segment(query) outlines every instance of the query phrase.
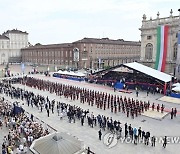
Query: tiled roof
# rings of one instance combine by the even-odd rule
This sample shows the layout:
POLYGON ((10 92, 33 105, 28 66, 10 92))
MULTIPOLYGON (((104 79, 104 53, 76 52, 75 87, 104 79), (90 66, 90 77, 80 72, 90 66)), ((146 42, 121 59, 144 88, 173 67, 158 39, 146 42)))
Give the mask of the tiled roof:
POLYGON ((76 41, 72 43, 89 43, 104 44, 110 44, 117 45, 115 44, 119 45, 123 44, 122 45, 124 44, 139 45, 141 44, 141 42, 135 41, 125 41, 122 39, 114 40, 107 38, 97 39, 99 38, 83 38, 82 40, 76 41))
POLYGON ((0 35, 0 39, 8 39, 9 41, 9 38, 8 37, 4 35, 0 35))

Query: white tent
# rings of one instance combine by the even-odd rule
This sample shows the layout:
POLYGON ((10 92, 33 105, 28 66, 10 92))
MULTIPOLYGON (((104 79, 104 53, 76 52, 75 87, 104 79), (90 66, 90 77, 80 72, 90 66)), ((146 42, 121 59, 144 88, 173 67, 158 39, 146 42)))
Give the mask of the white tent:
POLYGON ((180 87, 180 83, 176 83, 171 86, 180 87))
POLYGON ((68 75, 71 74, 67 71, 63 71, 64 76, 65 75, 68 75))
POLYGON ((172 88, 173 91, 180 92, 180 86, 172 88))
POLYGON ((87 76, 83 73, 81 72, 77 72, 69 71, 71 72, 65 71, 63 71, 59 70, 58 72, 54 72, 62 75, 67 75, 80 77, 84 77, 87 76))
POLYGON ((75 76, 76 76, 76 73, 74 72, 70 72, 70 74, 68 75, 75 76))
POLYGON ((175 87, 171 89, 176 92, 180 92, 180 83, 176 83, 171 86, 175 87))
POLYGON ((77 76, 82 77, 86 76, 85 75, 84 73, 80 72, 76 72, 77 76))
POLYGON ((172 76, 167 74, 154 69, 141 64, 136 62, 132 62, 134 63, 130 63, 124 64, 124 65, 135 70, 143 73, 153 77, 162 81, 166 83, 171 81, 172 76))
POLYGON ((60 74, 64 72, 60 70, 56 73, 60 73, 60 74))
POLYGON ((84 145, 82 141, 80 141, 76 138, 66 133, 60 133, 57 132, 50 134, 46 136, 40 138, 34 141, 30 147, 30 152, 33 154, 83 154, 85 151, 84 145))

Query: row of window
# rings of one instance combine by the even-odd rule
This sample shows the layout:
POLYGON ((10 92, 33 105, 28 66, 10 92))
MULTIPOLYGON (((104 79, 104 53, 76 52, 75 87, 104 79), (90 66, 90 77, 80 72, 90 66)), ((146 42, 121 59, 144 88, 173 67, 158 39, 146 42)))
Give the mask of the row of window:
MULTIPOLYGON (((148 43, 145 48, 145 59, 150 60, 152 60, 153 52, 153 45, 150 43, 148 43)), ((173 47, 173 60, 176 60, 177 58, 177 43, 175 43, 173 47)))
POLYGON ((35 51, 31 52, 25 52, 24 54, 27 56, 42 56, 49 57, 47 56, 54 57, 52 56, 59 57, 68 57, 69 54, 69 57, 72 57, 72 51, 68 51, 64 52, 63 51, 55 52, 49 51, 51 52, 46 51, 38 52, 40 51, 34 52, 35 51))
MULTIPOLYGON (((126 45, 111 45, 101 44, 97 44, 93 47, 95 47, 95 49, 108 49, 112 50, 121 49, 130 49, 139 48, 140 46, 126 45)), ((84 48, 88 47, 90 47, 85 45, 87 44, 84 44, 84 48)), ((92 48, 92 43, 91 45, 91 50, 92 48)))
POLYGON ((70 61, 65 60, 61 60, 57 59, 59 60, 55 60, 41 59, 31 59, 27 58, 29 59, 24 59, 24 61, 29 62, 39 63, 50 64, 72 64, 72 63, 71 59, 70 61))
MULTIPOLYGON (((152 35, 148 35, 147 38, 147 40, 151 40, 152 39, 152 35)), ((178 38, 178 33, 177 34, 176 32, 175 37, 178 38)))
POLYGON ((131 49, 120 49, 122 50, 117 49, 113 50, 115 49, 111 50, 105 49, 97 49, 93 51, 98 52, 111 52, 109 53, 118 52, 116 53, 124 51, 129 52, 134 52, 138 50, 140 51, 139 47, 138 49, 134 48, 131 49))

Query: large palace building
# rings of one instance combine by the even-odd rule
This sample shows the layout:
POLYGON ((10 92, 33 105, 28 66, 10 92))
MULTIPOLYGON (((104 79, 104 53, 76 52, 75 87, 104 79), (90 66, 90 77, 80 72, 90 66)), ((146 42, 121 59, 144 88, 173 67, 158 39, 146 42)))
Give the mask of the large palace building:
POLYGON ((0 36, 0 64, 11 63, 16 62, 20 63, 21 61, 21 48, 24 48, 28 46, 28 34, 27 32, 23 32, 19 30, 15 29, 11 30, 9 30, 5 32, 1 35, 0 36))
POLYGON ((70 43, 61 44, 41 45, 30 46, 30 47, 22 49, 22 60, 24 63, 35 64, 41 64, 50 66, 54 66, 60 68, 79 68, 77 69, 85 68, 89 68, 93 69, 104 68, 111 66, 114 66, 123 63, 131 62, 135 61, 139 61, 140 57, 140 47, 141 43, 139 42, 129 41, 125 41, 122 39, 114 40, 107 38, 98 39, 96 38, 84 38, 84 39, 70 43))
POLYGON ((178 40, 178 30, 180 17, 178 16, 173 16, 173 12, 171 9, 169 17, 160 18, 160 14, 158 11, 157 16, 157 18, 155 19, 150 18, 148 21, 145 14, 143 16, 142 25, 140 29, 141 33, 141 50, 140 59, 141 63, 161 71, 169 73, 173 75, 174 73, 174 76, 176 71, 177 66, 176 62, 177 58, 178 40))

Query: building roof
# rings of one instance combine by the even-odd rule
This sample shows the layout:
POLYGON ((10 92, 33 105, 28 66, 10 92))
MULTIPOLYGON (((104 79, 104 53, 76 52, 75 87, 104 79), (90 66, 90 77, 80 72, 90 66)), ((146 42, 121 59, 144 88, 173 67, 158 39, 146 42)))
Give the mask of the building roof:
POLYGON ((22 48, 25 49, 39 49, 42 48, 40 49, 45 48, 47 49, 48 48, 53 48, 66 47, 72 47, 72 43, 64 43, 60 44, 53 44, 43 45, 37 44, 39 45, 30 46, 27 48, 22 48))
POLYGON ((113 40, 108 38, 100 38, 102 39, 94 38, 84 38, 81 40, 79 40, 72 43, 91 43, 102 44, 106 44, 121 45, 135 45, 140 46, 141 44, 141 42, 133 41, 126 41, 122 39, 113 40))
POLYGON ((21 34, 28 34, 25 30, 25 32, 15 29, 11 30, 8 30, 2 34, 14 33, 21 34))
POLYGON ((133 69, 137 71, 148 75, 157 79, 166 83, 171 81, 172 76, 167 74, 154 69, 141 64, 136 62, 131 63, 123 64, 123 65, 133 69))
POLYGON ((84 151, 82 141, 80 141, 74 137, 65 133, 59 133, 55 132, 55 133, 50 134, 46 136, 40 138, 34 141, 30 148, 30 151, 35 154, 72 154, 79 153, 79 154, 83 152, 84 151))
POLYGON ((4 35, 0 35, 0 39, 8 39, 9 41, 9 38, 8 37, 4 35))

